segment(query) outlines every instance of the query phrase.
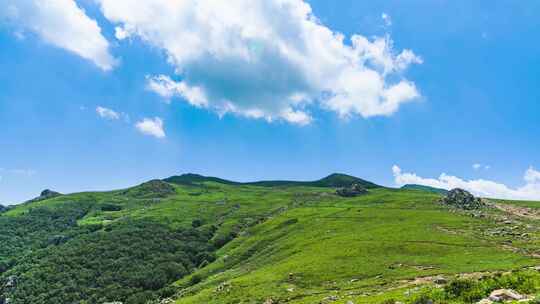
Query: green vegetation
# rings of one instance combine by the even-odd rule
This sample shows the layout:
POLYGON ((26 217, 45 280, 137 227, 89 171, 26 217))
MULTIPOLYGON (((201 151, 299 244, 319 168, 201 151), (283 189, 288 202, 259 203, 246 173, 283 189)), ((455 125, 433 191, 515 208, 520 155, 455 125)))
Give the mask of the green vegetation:
POLYGON ((434 301, 436 303, 474 303, 489 296, 493 290, 502 289, 510 289, 522 294, 535 294, 540 292, 540 273, 535 270, 523 270, 518 272, 504 274, 500 273, 478 279, 459 279, 452 281, 444 287, 436 287, 430 286, 422 289, 407 299, 407 302, 415 304, 424 303, 428 300, 434 301))
POLYGON ((401 189, 408 190, 416 190, 430 192, 445 195, 448 193, 448 190, 432 187, 428 186, 413 184, 409 184, 402 186, 401 189))
MULTIPOLYGON (((107 192, 63 195, 19 205, 0 215, 0 299, 9 298, 12 303, 100 303, 118 301, 126 303, 155 303, 163 298, 174 298, 177 304, 198 303, 354 303, 391 303, 392 299, 409 303, 427 298, 445 303, 467 303, 497 287, 513 288, 530 295, 538 293, 538 272, 531 270, 480 280, 456 281, 438 289, 430 280, 420 280, 421 289, 409 293, 419 279, 441 275, 451 278, 457 274, 514 270, 538 264, 536 252, 540 250, 540 227, 535 219, 519 218, 495 208, 478 211, 454 210, 437 203, 441 195, 425 191, 383 188, 353 177, 336 174, 315 182, 265 182, 245 184, 191 174, 160 181, 151 181, 129 189, 107 192), (344 198, 335 194, 337 187, 349 186, 358 182, 370 190, 365 195, 344 198), (516 227, 500 232, 502 223, 509 221, 516 227)), ((506 200, 500 204, 513 204, 506 200)))

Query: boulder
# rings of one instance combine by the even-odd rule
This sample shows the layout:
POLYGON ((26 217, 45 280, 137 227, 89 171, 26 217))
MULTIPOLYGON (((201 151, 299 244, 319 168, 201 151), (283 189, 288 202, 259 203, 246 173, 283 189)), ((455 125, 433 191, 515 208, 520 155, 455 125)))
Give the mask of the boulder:
POLYGON ((452 190, 444 197, 439 201, 443 204, 453 207, 466 210, 474 210, 482 208, 485 206, 485 203, 479 198, 474 197, 471 193, 462 189, 457 188, 452 190))
POLYGON ((348 187, 346 187, 340 188, 336 190, 336 194, 343 197, 354 197, 360 195, 369 193, 367 192, 369 191, 359 184, 355 183, 348 187))
POLYGON ((524 299, 524 296, 523 296, 516 292, 510 289, 499 289, 492 291, 488 299, 491 301, 496 302, 514 301, 518 301, 524 299))
POLYGON ((446 278, 442 276, 438 276, 436 277, 435 277, 433 281, 435 284, 442 285, 446 284, 448 282, 446 278))

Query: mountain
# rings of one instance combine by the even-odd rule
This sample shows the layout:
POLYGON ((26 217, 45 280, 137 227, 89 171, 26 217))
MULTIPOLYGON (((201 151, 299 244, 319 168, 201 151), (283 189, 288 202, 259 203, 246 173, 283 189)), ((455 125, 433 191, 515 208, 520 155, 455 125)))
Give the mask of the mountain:
POLYGON ((193 185, 198 183, 211 182, 219 183, 229 185, 237 185, 241 183, 239 183, 223 179, 215 177, 210 177, 191 173, 183 174, 178 176, 174 176, 164 179, 165 182, 181 185, 193 185))
POLYGON ((413 184, 407 184, 403 186, 402 185, 401 189, 410 190, 416 190, 429 192, 436 193, 444 195, 448 194, 449 191, 445 189, 437 188, 423 185, 413 184))
POLYGON ((191 185, 206 182, 212 182, 230 185, 247 185, 267 187, 292 187, 296 186, 317 187, 345 187, 350 186, 353 184, 359 184, 365 188, 370 189, 380 187, 380 186, 365 180, 345 174, 335 173, 316 181, 295 181, 285 180, 261 181, 241 183, 214 177, 210 177, 189 173, 178 176, 172 176, 163 180, 167 182, 176 184, 191 185))
POLYGON ((540 291, 540 272, 525 267, 538 265, 539 260, 535 254, 540 251, 540 243, 534 241, 540 229, 540 223, 534 219, 536 202, 506 202, 502 205, 476 210, 455 209, 439 203, 440 195, 431 192, 384 188, 351 176, 335 174, 314 182, 277 181, 250 183, 239 183, 217 178, 190 174, 147 182, 127 189, 104 192, 89 192, 60 195, 15 206, 0 214, 0 303, 25 304, 73 303, 82 304, 121 302, 125 304, 268 303, 306 304, 311 303, 408 303, 467 303, 476 302, 497 288, 509 288, 533 296, 540 291), (364 183, 369 189, 365 195, 347 198, 336 195, 336 187, 364 183), (449 287, 436 289, 435 281, 449 287), (475 280, 477 274, 486 277, 481 281, 475 280), (466 276, 466 281, 453 279, 466 276))

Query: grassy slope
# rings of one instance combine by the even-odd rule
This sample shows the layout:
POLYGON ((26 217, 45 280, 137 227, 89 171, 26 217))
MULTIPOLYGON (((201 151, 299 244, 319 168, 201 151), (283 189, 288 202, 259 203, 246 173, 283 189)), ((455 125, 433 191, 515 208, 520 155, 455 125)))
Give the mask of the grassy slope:
MULTIPOLYGON (((206 279, 199 284, 186 290, 185 295, 176 303, 261 303, 267 298, 295 303, 313 303, 331 295, 337 295, 343 303, 354 298, 355 303, 370 302, 370 298, 349 295, 372 291, 401 279, 445 273, 458 273, 508 269, 534 264, 535 260, 502 249, 497 245, 497 241, 484 239, 477 233, 478 229, 495 225, 488 221, 450 212, 434 202, 438 196, 418 191, 403 191, 379 189, 366 196, 350 199, 343 199, 332 196, 310 196, 295 208, 286 211, 262 224, 248 230, 245 234, 228 245, 219 252, 220 259, 196 273, 206 279), (217 287, 225 282, 225 291, 220 291, 217 287), (454 234, 447 231, 460 231, 454 234)), ((178 284, 185 284, 187 279, 178 284)))
MULTIPOLYGON (((122 191, 74 194, 19 206, 7 212, 2 216, 15 217, 23 215, 31 208, 42 205, 53 209, 86 201, 98 206, 102 204, 117 204, 124 208, 119 211, 103 211, 94 206, 77 225, 109 224, 130 219, 152 220, 176 228, 190 227, 194 219, 201 219, 204 225, 214 224, 219 227, 215 238, 239 234, 236 238, 218 251, 219 259, 194 273, 202 281, 197 284, 190 283, 191 275, 175 283, 184 293, 176 303, 261 303, 269 298, 294 303, 315 303, 331 295, 338 295, 340 304, 352 299, 357 303, 376 301, 373 297, 360 296, 366 292, 372 293, 395 285, 398 280, 443 273, 455 273, 509 269, 538 263, 534 258, 500 248, 503 238, 483 236, 479 231, 498 225, 488 219, 473 218, 466 214, 452 213, 435 202, 439 196, 428 192, 385 189, 372 189, 369 195, 353 198, 338 198, 332 188, 303 187, 261 187, 249 185, 227 185, 214 182, 206 182, 193 185, 174 185, 177 193, 166 198, 144 199, 124 195, 122 191)), ((540 248, 535 242, 532 249, 540 248)))
POLYGON ((447 190, 438 188, 427 186, 415 184, 407 184, 403 186, 402 185, 401 189, 408 190, 416 190, 429 192, 445 195, 450 191, 447 190))

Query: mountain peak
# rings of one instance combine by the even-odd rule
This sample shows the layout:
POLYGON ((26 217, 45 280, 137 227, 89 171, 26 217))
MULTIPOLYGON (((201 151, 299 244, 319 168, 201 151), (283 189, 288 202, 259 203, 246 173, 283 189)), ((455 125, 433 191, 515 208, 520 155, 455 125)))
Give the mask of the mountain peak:
POLYGON ((164 181, 169 183, 180 184, 191 185, 195 183, 210 182, 214 182, 231 185, 235 184, 239 184, 239 183, 219 178, 215 177, 211 177, 193 173, 185 173, 180 175, 174 176, 164 179, 164 181))

